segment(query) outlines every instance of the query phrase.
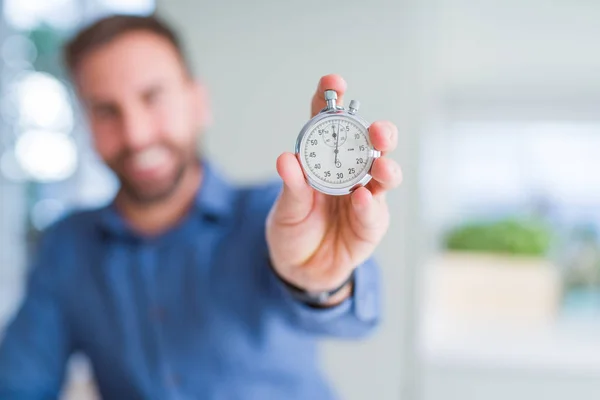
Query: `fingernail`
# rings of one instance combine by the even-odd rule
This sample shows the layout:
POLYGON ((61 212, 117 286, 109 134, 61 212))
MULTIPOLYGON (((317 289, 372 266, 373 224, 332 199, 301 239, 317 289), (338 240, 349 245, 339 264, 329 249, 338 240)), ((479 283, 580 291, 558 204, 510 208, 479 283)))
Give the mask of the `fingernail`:
POLYGON ((386 130, 386 134, 388 139, 391 139, 392 136, 394 131, 393 127, 389 124, 388 123, 386 130))

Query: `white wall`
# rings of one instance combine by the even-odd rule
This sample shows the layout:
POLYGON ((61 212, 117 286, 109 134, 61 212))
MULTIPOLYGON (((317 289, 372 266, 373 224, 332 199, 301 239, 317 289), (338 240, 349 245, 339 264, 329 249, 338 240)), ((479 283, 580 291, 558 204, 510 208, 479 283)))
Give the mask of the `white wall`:
POLYGON ((400 150, 393 156, 403 164, 405 171, 405 185, 389 196, 392 213, 391 229, 378 253, 384 269, 386 306, 384 326, 376 336, 363 343, 330 343, 325 348, 325 366, 345 399, 413 399, 416 379, 413 352, 413 274, 415 263, 416 172, 414 156, 417 152, 414 132, 418 129, 420 92, 417 81, 414 24, 418 11, 410 0, 397 1, 392 7, 381 1, 353 1, 335 2, 313 1, 294 2, 270 1, 224 1, 162 0, 158 8, 180 28, 200 73, 210 89, 216 124, 206 135, 205 144, 209 155, 235 179, 251 180, 275 175, 275 158, 283 151, 292 151, 298 131, 309 117, 309 103, 320 76, 333 72, 342 74, 349 83, 349 97, 361 100, 361 113, 369 120, 390 119, 400 126, 400 150))
MULTIPOLYGON (((600 69, 599 39, 600 35, 600 3, 595 1, 495 0, 430 0, 432 13, 428 29, 432 32, 425 76, 430 92, 425 113, 436 121, 433 132, 449 118, 505 120, 600 120, 600 81, 597 74, 600 69)), ((560 369, 488 365, 463 365, 453 362, 425 362, 422 375, 423 400, 561 399, 595 398, 600 388, 597 369, 580 371, 567 365, 560 369)), ((433 182, 435 189, 426 193, 423 207, 429 215, 433 209, 440 215, 451 206, 452 188, 433 182)), ((431 154, 432 148, 423 146, 423 154, 444 157, 444 147, 435 155, 431 154)), ((449 143, 454 138, 447 136, 449 143)))
POLYGON ((496 0, 471 1, 467 0, 429 0, 431 7, 435 14, 430 28, 435 30, 434 52, 435 75, 428 78, 435 80, 439 95, 443 97, 465 96, 483 100, 487 98, 502 98, 508 101, 548 102, 549 98, 560 102, 562 109, 574 103, 580 104, 590 98, 597 99, 600 92, 600 81, 597 76, 600 65, 600 52, 598 48, 598 38, 600 34, 600 4, 594 1, 496 0))

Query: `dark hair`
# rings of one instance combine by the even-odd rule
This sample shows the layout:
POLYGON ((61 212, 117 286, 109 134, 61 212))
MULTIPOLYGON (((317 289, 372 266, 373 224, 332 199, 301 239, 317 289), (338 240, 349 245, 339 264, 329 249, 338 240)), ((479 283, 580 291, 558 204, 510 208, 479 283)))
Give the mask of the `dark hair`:
POLYGON ((127 33, 138 31, 144 31, 153 33, 169 41, 175 49, 187 73, 191 73, 191 69, 186 58, 179 38, 172 27, 155 15, 147 16, 119 15, 112 15, 101 19, 88 26, 77 33, 66 45, 64 49, 64 57, 67 68, 72 75, 83 58, 92 51, 105 44, 127 33))

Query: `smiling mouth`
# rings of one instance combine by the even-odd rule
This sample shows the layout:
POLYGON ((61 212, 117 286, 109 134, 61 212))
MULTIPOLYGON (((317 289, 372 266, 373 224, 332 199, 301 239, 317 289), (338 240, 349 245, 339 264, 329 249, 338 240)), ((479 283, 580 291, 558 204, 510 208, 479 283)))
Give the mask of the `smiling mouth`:
POLYGON ((163 174, 165 166, 168 162, 170 156, 169 149, 161 145, 156 145, 131 154, 125 158, 124 165, 124 170, 133 180, 143 180, 155 178, 163 174))

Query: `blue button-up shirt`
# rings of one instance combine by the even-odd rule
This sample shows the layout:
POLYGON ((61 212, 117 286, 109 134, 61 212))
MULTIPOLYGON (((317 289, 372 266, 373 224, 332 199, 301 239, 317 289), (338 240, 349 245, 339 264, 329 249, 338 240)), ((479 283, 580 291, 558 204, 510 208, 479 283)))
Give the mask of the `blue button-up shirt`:
POLYGON ((371 259, 357 268, 354 295, 338 306, 326 309, 311 308, 295 300, 270 269, 265 233, 265 219, 280 189, 280 184, 236 188, 223 180, 209 165, 205 165, 203 182, 192 208, 178 225, 157 237, 143 237, 132 230, 111 205, 98 210, 76 213, 53 226, 44 234, 29 280, 25 300, 8 328, 0 346, 0 399, 54 399, 60 391, 69 354, 82 351, 89 357, 100 394, 107 399, 259 399, 316 400, 336 397, 323 378, 317 362, 316 341, 323 336, 360 337, 372 330, 379 318, 379 281, 377 267, 371 259))

